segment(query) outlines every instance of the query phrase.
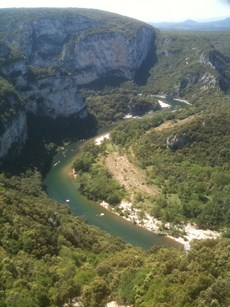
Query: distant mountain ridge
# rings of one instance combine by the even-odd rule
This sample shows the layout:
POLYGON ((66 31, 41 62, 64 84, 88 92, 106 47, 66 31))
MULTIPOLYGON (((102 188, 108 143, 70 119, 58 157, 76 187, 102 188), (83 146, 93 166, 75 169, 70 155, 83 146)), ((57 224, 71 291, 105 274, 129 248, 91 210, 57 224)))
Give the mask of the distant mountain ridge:
POLYGON ((161 30, 186 30, 207 31, 215 31, 226 30, 230 30, 230 17, 222 20, 214 21, 198 22, 190 19, 183 22, 164 22, 158 23, 150 22, 150 24, 157 28, 161 30))

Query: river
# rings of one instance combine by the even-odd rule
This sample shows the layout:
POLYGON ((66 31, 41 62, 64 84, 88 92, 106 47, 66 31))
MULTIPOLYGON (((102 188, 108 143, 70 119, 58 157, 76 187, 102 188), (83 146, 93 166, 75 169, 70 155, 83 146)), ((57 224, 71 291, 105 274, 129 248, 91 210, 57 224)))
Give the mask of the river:
POLYGON ((83 142, 77 142, 68 146, 54 157, 52 166, 44 181, 46 187, 46 191, 49 196, 61 204, 68 204, 75 215, 84 217, 88 224, 94 225, 102 229, 115 236, 122 238, 127 243, 147 249, 156 246, 181 247, 181 244, 167 237, 163 236, 157 235, 122 218, 113 213, 108 211, 95 202, 89 200, 78 191, 72 172, 72 165, 79 148, 83 142))

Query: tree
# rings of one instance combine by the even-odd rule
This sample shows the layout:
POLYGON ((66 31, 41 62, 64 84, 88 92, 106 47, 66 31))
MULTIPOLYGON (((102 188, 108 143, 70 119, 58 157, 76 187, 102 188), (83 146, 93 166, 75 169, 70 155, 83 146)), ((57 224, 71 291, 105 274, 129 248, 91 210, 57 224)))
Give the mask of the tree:
POLYGON ((85 307, 103 307, 110 292, 110 291, 105 281, 105 280, 100 277, 96 277, 89 285, 84 287, 82 295, 82 301, 85 307))

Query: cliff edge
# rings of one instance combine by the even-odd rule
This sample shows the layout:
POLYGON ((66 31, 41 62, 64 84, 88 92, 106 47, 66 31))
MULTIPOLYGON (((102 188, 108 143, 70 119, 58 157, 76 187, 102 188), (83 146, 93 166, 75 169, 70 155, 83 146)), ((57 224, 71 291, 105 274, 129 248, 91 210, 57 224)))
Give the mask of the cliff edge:
MULTIPOLYGON (((81 92, 81 86, 86 86, 92 83, 111 79, 124 80, 131 80, 137 78, 142 69, 149 69, 147 61, 150 55, 154 59, 156 33, 151 26, 133 19, 102 11, 82 9, 2 9, 0 13, 0 77, 10 84, 25 103, 22 109, 26 113, 31 112, 36 115, 48 116, 54 119, 76 115, 82 118, 87 117, 87 105, 85 97, 81 92)), ((1 148, 5 147, 5 142, 3 137, 11 127, 12 120, 3 125, 5 130, 1 132, 1 148)), ((9 136, 7 148, 15 142, 9 136)), ((6 154, 6 150, 0 150, 0 158, 6 154)), ((19 120, 22 121, 22 115, 19 120)))

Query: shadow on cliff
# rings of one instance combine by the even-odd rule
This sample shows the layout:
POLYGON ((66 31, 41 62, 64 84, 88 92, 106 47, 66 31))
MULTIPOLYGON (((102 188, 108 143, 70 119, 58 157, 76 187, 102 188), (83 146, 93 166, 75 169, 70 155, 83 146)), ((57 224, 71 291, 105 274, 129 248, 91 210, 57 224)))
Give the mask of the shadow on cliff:
POLYGON ((82 88, 86 88, 96 90, 104 90, 107 86, 115 88, 115 87, 119 87, 123 82, 127 81, 127 79, 121 76, 119 76, 119 72, 117 71, 112 71, 108 73, 104 76, 86 85, 81 86, 82 88))
POLYGON ((134 81, 137 85, 145 85, 150 75, 150 70, 155 64, 157 62, 156 47, 155 41, 152 41, 151 47, 149 51, 145 60, 144 60, 142 64, 136 72, 135 76, 134 81))
POLYGON ((95 117, 89 113, 87 118, 83 119, 76 116, 66 117, 60 117, 54 120, 48 117, 36 116, 32 114, 28 114, 27 120, 28 130, 28 138, 21 154, 17 155, 13 152, 9 152, 9 153, 3 164, 0 168, 4 171, 11 175, 18 175, 28 170, 39 170, 44 175, 46 174, 50 167, 53 157, 57 152, 60 147, 64 146, 68 143, 74 142, 84 138, 84 139, 95 135, 97 130, 97 123, 95 117), (12 158, 16 156, 18 158, 12 158))

